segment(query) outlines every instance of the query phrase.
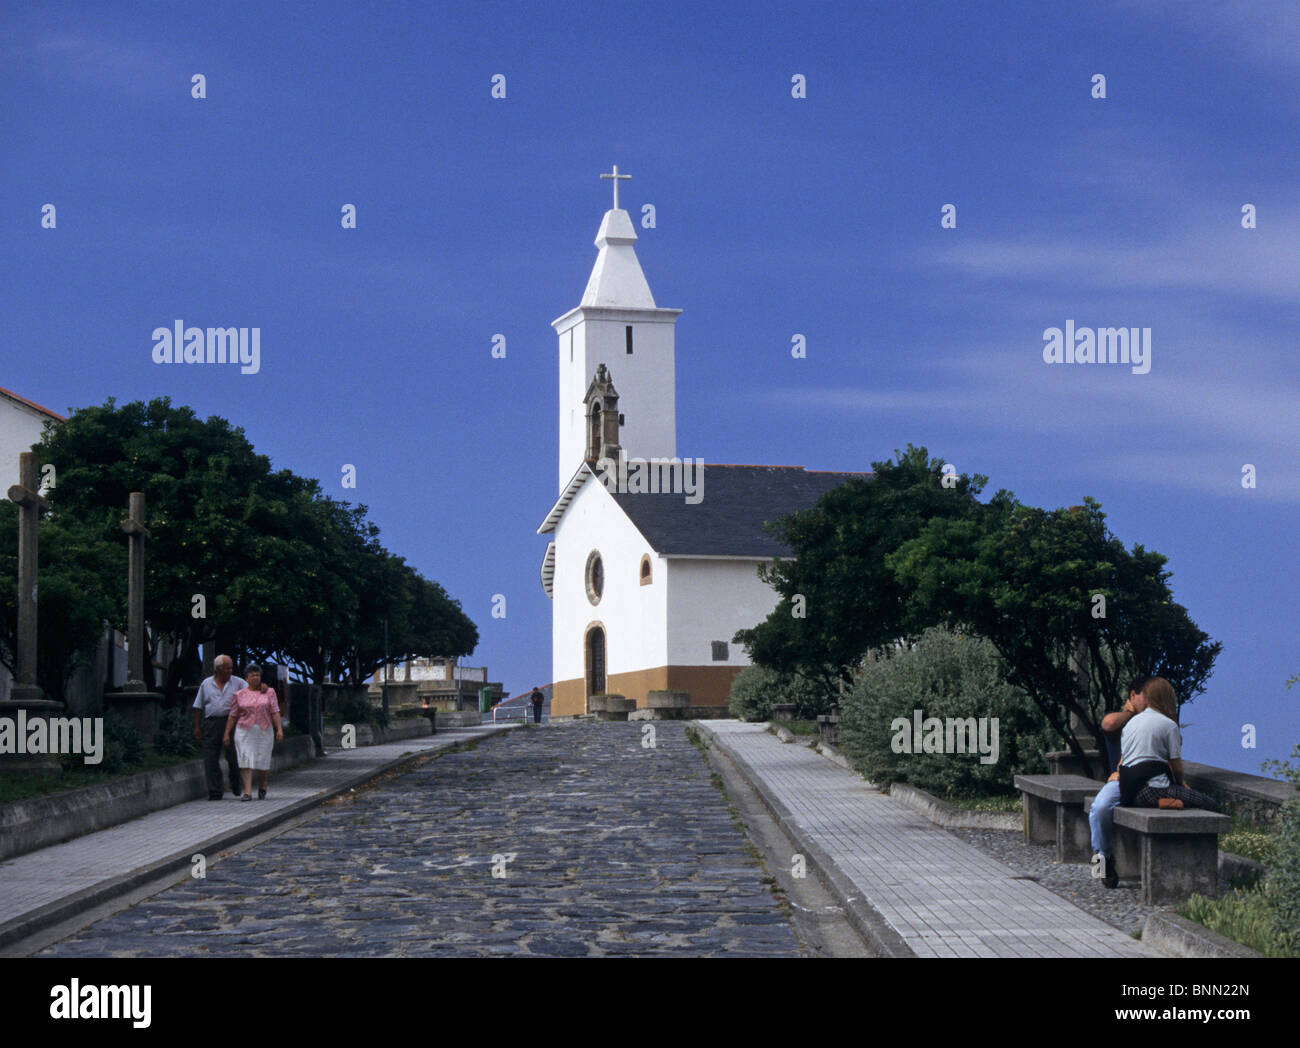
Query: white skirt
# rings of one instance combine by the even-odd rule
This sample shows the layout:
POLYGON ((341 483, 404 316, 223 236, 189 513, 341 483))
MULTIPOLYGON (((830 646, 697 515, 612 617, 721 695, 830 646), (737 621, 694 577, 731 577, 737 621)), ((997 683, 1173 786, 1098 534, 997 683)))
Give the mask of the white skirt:
POLYGON ((269 771, 271 766, 271 759, 274 742, 274 731, 270 728, 240 725, 235 727, 234 740, 238 766, 242 769, 264 770, 269 771))

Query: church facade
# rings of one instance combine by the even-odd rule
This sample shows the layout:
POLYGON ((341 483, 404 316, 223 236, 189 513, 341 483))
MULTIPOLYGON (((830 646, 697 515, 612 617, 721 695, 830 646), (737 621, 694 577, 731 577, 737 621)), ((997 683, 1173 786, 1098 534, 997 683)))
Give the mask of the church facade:
POLYGON ((675 393, 675 324, 680 310, 657 307, 635 254, 636 235, 629 213, 618 208, 616 188, 614 208, 606 212, 595 242, 599 253, 580 304, 553 322, 559 341, 559 495, 537 532, 550 538, 541 569, 542 585, 552 601, 553 717, 586 714, 592 694, 617 693, 644 705, 649 690, 666 689, 690 691, 692 707, 725 707, 734 678, 748 663, 744 650, 730 640, 738 629, 754 627, 776 607, 776 593, 758 577, 758 566, 788 552, 763 527, 763 522, 813 505, 820 496, 856 474, 808 471, 799 467, 711 465, 676 458, 675 393))

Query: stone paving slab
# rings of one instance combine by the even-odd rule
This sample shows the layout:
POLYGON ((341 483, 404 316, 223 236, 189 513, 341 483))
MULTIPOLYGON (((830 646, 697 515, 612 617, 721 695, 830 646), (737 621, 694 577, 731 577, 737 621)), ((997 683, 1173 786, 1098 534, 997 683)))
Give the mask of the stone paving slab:
POLYGON ((1017 877, 1009 868, 872 787, 859 776, 828 761, 803 745, 782 743, 759 725, 736 721, 710 720, 697 722, 733 760, 755 788, 780 802, 794 825, 785 827, 798 842, 808 841, 832 862, 842 881, 852 885, 913 954, 924 957, 1138 957, 1165 956, 1072 905, 1035 882, 1017 877))
POLYGON ((490 744, 430 761, 318 811, 309 820, 209 865, 205 879, 188 878, 38 951, 35 956, 81 957, 340 956, 466 957, 485 956, 801 956, 789 909, 770 888, 771 881, 681 722, 656 723, 656 746, 646 748, 640 724, 611 722, 518 729, 490 744))
POLYGON ((328 798, 419 757, 518 728, 505 724, 441 730, 437 734, 347 750, 330 750, 325 758, 271 775, 267 799, 243 803, 229 794, 220 801, 197 800, 180 804, 105 829, 0 862, 0 947, 126 892, 181 865, 187 865, 195 852, 210 857, 215 853, 312 808, 328 798))

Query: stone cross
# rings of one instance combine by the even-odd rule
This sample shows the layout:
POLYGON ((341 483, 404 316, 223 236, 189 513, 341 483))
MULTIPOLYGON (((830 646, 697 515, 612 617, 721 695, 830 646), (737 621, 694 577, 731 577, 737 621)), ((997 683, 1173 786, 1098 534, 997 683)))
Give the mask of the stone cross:
POLYGON ((40 514, 48 508, 48 503, 39 493, 38 469, 35 454, 29 451, 20 453, 20 483, 8 488, 8 498, 19 506, 18 597, 17 651, 18 671, 14 689, 30 696, 39 691, 36 682, 37 650, 37 600, 38 522, 40 514))
POLYGON ((617 165, 613 165, 612 173, 603 173, 600 175, 601 179, 609 179, 613 180, 613 210, 619 210, 618 193, 619 185, 619 181, 624 180, 629 180, 632 176, 624 174, 620 174, 617 165))
POLYGON ((128 518, 122 521, 122 529, 128 536, 129 548, 128 601, 128 679, 123 687, 123 691, 150 691, 145 678, 144 570, 145 558, 145 542, 152 536, 143 523, 145 516, 145 495, 141 492, 131 492, 128 518))

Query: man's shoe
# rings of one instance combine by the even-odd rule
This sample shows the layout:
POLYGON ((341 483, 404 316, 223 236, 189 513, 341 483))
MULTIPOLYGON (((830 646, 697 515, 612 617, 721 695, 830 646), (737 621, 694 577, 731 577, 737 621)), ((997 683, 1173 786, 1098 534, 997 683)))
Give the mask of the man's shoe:
POLYGON ((217 801, 221 800, 223 795, 221 793, 213 792, 209 792, 208 797, 208 801, 217 801))
POLYGON ((251 802, 253 799, 251 794, 245 794, 240 797, 241 802, 251 802))
POLYGON ((267 791, 263 788, 259 788, 258 799, 265 799, 267 795, 267 791))

